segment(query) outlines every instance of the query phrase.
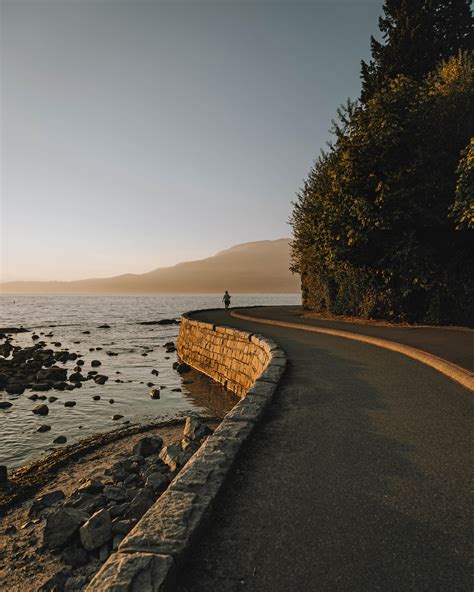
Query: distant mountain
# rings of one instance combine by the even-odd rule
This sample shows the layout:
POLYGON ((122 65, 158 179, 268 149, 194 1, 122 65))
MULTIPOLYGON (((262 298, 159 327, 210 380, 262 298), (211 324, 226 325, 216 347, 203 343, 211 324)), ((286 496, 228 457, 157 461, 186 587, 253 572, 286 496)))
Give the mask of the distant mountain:
POLYGON ((109 278, 89 279, 66 282, 56 281, 9 282, 0 284, 0 293, 17 294, 24 293, 37 294, 50 293, 61 294, 130 293, 218 293, 228 290, 235 293, 298 293, 300 289, 300 278, 289 271, 290 259, 289 238, 270 241, 261 241, 239 244, 205 259, 180 263, 171 267, 159 268, 144 274, 126 274, 109 278))

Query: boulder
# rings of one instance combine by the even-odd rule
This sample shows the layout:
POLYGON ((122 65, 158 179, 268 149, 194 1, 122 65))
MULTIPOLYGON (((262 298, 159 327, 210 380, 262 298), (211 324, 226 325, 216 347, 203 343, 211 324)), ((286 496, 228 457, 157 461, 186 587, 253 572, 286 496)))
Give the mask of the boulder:
POLYGON ((144 437, 136 443, 133 449, 133 453, 136 455, 139 455, 143 457, 147 457, 151 455, 160 451, 163 445, 163 440, 158 436, 147 436, 144 437))
POLYGON ((51 426, 47 424, 42 424, 37 428, 37 432, 42 433, 46 432, 51 430, 51 426))
POLYGON ((155 400, 160 399, 160 389, 158 388, 151 388, 149 392, 150 397, 155 400))
POLYGON ((98 374, 94 377, 94 381, 96 384, 103 385, 108 380, 108 376, 98 374))
POLYGON ((136 520, 128 519, 115 518, 112 522, 112 530, 113 534, 120 534, 124 535, 128 533, 133 527, 136 523, 136 520))
POLYGON ((153 472, 148 475, 145 484, 146 488, 150 491, 155 495, 161 494, 164 490, 168 487, 169 481, 168 477, 162 473, 158 472, 153 472))
POLYGON ((89 557, 87 553, 84 549, 80 547, 75 545, 70 545, 72 546, 65 547, 61 555, 61 559, 67 564, 74 568, 81 567, 85 565, 89 562, 89 557))
POLYGON ((163 447, 159 455, 161 460, 170 467, 171 470, 174 471, 180 466, 180 456, 183 452, 181 447, 176 444, 171 444, 171 445, 163 447))
POLYGON ((0 409, 7 409, 11 407, 12 405, 12 403, 8 401, 0 401, 0 409))
POLYGON ((8 482, 8 470, 6 465, 0 465, 0 484, 4 484, 8 482))
POLYGON ((87 493, 93 494, 97 494, 102 492, 104 488, 104 484, 100 481, 96 479, 89 479, 79 486, 77 491, 87 493))
POLYGON ((65 496, 62 490, 54 490, 38 497, 34 500, 31 506, 28 514, 30 518, 35 518, 40 515, 42 511, 46 509, 63 500, 65 496))
POLYGON ((200 443, 205 438, 211 434, 212 430, 207 426, 201 423, 197 418, 191 416, 187 416, 185 421, 185 425, 183 434, 188 440, 195 441, 200 443))
POLYGON ((61 435, 57 437, 53 440, 53 443, 58 444, 63 444, 67 442, 67 438, 65 436, 61 435))
POLYGON ((103 495, 108 499, 112 501, 123 501, 127 499, 127 490, 124 486, 120 485, 115 485, 109 484, 104 486, 103 495))
POLYGON ((74 407, 76 405, 76 401, 66 401, 64 404, 65 407, 74 407))
POLYGON ((54 549, 62 547, 72 539, 82 525, 88 520, 89 516, 86 512, 75 508, 62 507, 52 513, 47 517, 45 529, 43 535, 43 547, 47 549, 54 549))
POLYGON ((145 490, 141 490, 132 500, 126 513, 126 518, 134 518, 138 519, 153 505, 154 501, 150 494, 145 490))
POLYGON ((89 551, 100 547, 110 540, 113 536, 112 529, 112 523, 110 513, 107 509, 101 509, 92 515, 90 518, 79 530, 81 542, 84 548, 89 551))
POLYGON ((191 367, 187 364, 183 362, 182 362, 177 365, 176 370, 179 374, 183 374, 187 373, 191 371, 191 367))
POLYGON ((49 409, 47 405, 43 404, 37 406, 32 410, 34 414, 40 415, 45 416, 43 415, 48 415, 49 411, 49 409))
POLYGON ((23 394, 25 390, 25 386, 23 384, 15 383, 10 383, 12 384, 7 384, 5 387, 6 392, 9 394, 23 394))
POLYGON ((94 367, 102 366, 101 365, 101 361, 99 360, 92 360, 91 362, 91 366, 94 367))

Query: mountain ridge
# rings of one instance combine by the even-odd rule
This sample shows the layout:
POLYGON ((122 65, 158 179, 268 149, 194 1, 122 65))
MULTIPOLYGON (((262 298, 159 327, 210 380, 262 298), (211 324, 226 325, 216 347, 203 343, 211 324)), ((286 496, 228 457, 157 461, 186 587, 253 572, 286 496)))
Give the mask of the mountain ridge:
POLYGON ((129 273, 103 278, 88 278, 80 280, 66 281, 55 280, 47 281, 11 281, 0 284, 0 294, 89 294, 112 293, 219 293, 226 289, 235 293, 255 292, 282 293, 298 293, 300 289, 299 277, 289 272, 290 260, 289 238, 257 241, 235 245, 204 259, 181 262, 173 266, 157 268, 142 274, 129 273))

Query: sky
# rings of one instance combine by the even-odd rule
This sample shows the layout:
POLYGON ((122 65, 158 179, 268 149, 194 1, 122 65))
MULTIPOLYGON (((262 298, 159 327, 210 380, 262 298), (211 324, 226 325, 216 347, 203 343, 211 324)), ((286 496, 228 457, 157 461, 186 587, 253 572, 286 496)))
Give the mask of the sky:
POLYGON ((104 277, 129 272, 140 273, 182 261, 206 257, 238 243, 291 236, 291 204, 317 156, 331 137, 329 130, 338 105, 360 94, 360 60, 369 57, 370 34, 377 35, 382 0, 336 0, 304 2, 239 1, 79 0, 0 0, 0 281, 104 277))

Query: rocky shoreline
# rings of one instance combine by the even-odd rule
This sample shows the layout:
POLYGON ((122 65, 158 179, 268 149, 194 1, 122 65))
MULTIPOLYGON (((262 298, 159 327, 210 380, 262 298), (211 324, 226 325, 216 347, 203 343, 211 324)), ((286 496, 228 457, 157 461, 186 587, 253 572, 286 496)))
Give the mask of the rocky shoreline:
MULTIPOLYGON (((10 581, 9 590, 42 590, 71 591, 82 590, 139 519, 166 489, 174 477, 203 443, 217 423, 206 418, 189 416, 184 420, 172 422, 159 426, 148 426, 148 434, 143 436, 144 426, 122 430, 122 434, 115 434, 117 440, 103 444, 96 438, 95 449, 92 441, 61 458, 44 459, 31 466, 13 473, 9 488, 22 479, 26 480, 38 471, 40 464, 44 463, 43 479, 49 477, 47 484, 39 489, 33 499, 18 501, 4 516, 0 533, 1 580, 10 581)), ((25 487, 24 492, 32 491, 25 487)))

